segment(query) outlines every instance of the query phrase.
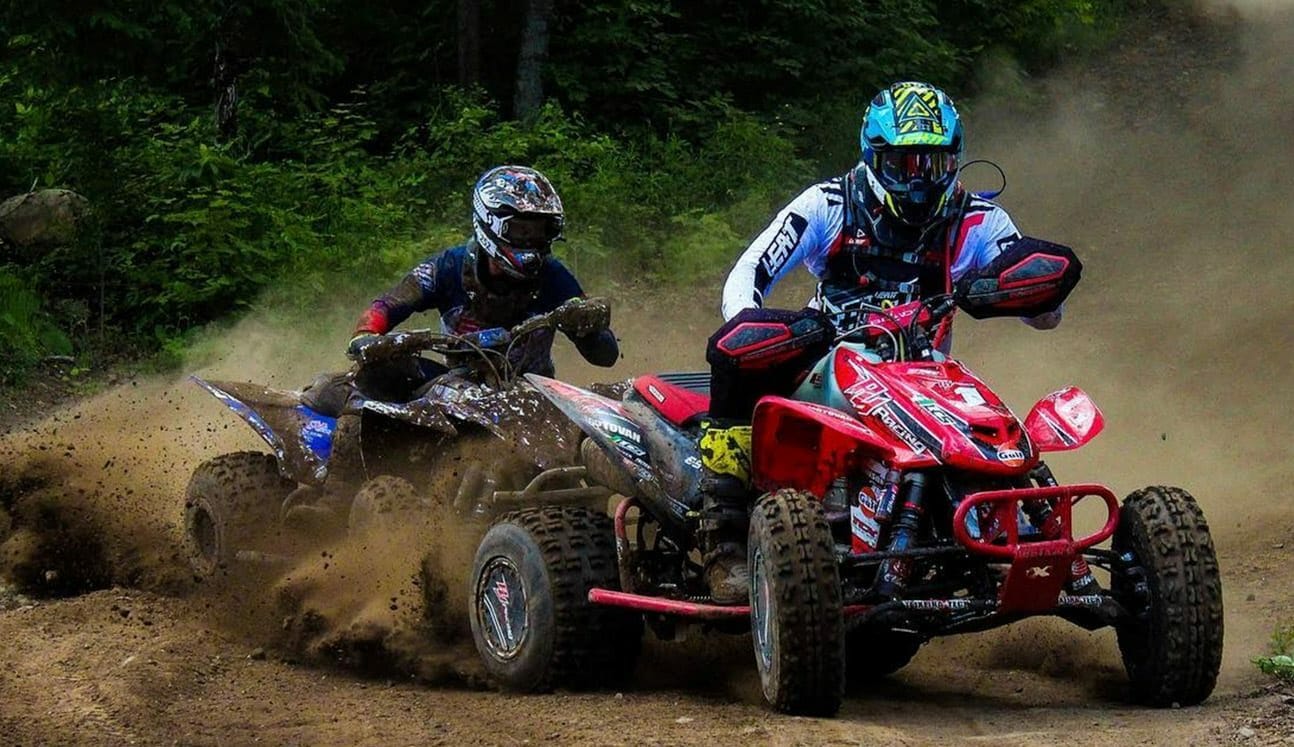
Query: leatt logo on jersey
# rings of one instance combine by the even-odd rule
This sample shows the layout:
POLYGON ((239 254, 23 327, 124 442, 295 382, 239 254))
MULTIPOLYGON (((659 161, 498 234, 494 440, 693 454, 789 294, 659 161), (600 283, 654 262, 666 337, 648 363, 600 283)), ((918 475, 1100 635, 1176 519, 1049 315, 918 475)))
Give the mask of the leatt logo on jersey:
POLYGON ((770 277, 774 277, 790 258, 802 235, 807 224, 806 218, 793 213, 786 217, 769 247, 765 250, 762 261, 765 270, 770 277))

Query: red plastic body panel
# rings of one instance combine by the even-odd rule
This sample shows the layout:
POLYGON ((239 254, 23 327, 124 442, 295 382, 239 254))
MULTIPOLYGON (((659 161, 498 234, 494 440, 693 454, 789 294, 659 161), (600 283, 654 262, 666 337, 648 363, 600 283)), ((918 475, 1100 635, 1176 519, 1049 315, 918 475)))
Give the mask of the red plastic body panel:
POLYGON ((1080 552, 1109 538, 1118 525, 1119 508, 1117 499, 1109 489, 1101 485, 1082 484, 1077 485, 979 492, 966 497, 958 506, 952 519, 955 538, 970 551, 1012 562, 999 594, 1000 612, 1040 612, 1055 608, 1064 583, 1070 576, 1070 569, 1080 552), (1048 523, 1056 526, 1057 539, 1019 542, 1018 506, 1024 501, 1048 501, 1054 511, 1048 523), (1099 497, 1106 503, 1108 519, 1099 531, 1078 539, 1073 538, 1072 515, 1074 504, 1089 496, 1099 497), (988 522, 981 521, 981 527, 992 527, 977 538, 970 535, 966 522, 969 511, 990 503, 994 509, 988 522), (995 543, 1004 533, 1005 541, 1001 544, 995 543))
POLYGON ((807 491, 821 498, 835 476, 852 471, 859 458, 866 457, 878 459, 902 468, 933 467, 937 462, 929 453, 919 453, 845 414, 824 406, 768 395, 757 404, 753 421, 752 458, 754 484, 764 492, 786 487, 807 491))
POLYGON ((1092 440, 1104 429, 1104 416, 1087 394, 1077 387, 1068 387, 1047 395, 1036 403, 1025 420, 1025 427, 1038 450, 1044 452, 1070 450, 1079 448, 1092 440))
POLYGON ((709 397, 691 390, 669 383, 655 376, 641 376, 633 382, 634 389, 649 405, 675 426, 682 427, 690 420, 708 411, 710 403, 709 397))
POLYGON ((846 347, 836 349, 832 363, 836 382, 864 425, 888 435, 917 453, 931 453, 939 462, 956 468, 997 475, 1015 475, 1024 473, 1036 464, 1038 456, 1015 414, 981 381, 956 361, 874 364, 846 347))

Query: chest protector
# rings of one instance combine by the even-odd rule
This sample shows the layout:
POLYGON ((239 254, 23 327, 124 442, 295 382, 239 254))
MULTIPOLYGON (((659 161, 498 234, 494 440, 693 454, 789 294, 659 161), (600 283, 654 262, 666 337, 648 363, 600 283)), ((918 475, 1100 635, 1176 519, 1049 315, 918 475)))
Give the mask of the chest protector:
POLYGON ((950 292, 951 237, 955 236, 963 211, 958 209, 956 218, 919 237, 909 246, 882 245, 864 223, 855 219, 856 206, 851 195, 853 190, 847 188, 840 245, 827 262, 825 275, 818 286, 816 303, 838 329, 848 329, 860 323, 863 313, 861 307, 867 304, 887 309, 912 301, 950 292))

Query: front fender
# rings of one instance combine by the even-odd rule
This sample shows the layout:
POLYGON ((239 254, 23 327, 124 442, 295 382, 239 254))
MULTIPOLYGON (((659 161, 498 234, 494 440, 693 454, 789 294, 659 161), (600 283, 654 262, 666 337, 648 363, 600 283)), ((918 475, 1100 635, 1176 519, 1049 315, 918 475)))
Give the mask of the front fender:
POLYGON ((938 461, 928 453, 919 453, 897 444, 846 414, 826 406, 767 395, 756 406, 753 422, 752 449, 753 478, 757 488, 766 491, 784 488, 804 490, 822 498, 833 479, 855 468, 858 458, 873 458, 904 469, 934 466, 938 461))

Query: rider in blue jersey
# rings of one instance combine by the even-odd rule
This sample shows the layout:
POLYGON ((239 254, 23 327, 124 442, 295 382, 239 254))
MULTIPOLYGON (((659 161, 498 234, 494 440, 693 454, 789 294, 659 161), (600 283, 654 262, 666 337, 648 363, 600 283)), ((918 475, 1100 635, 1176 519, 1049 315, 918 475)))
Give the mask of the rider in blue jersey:
MULTIPOLYGON (((563 236, 564 216, 562 202, 549 180, 532 168, 502 165, 484 173, 473 190, 473 236, 464 244, 447 249, 418 264, 397 284, 374 300, 360 317, 346 354, 358 359, 364 348, 419 311, 438 310, 442 329, 455 335, 493 327, 512 328, 529 318, 552 311, 565 302, 584 295, 581 286, 565 265, 552 255, 552 244, 563 236)), ((360 416, 343 411, 336 422, 323 504, 307 516, 315 506, 300 506, 301 522, 328 522, 349 501, 364 474, 359 451, 360 416)), ((420 387, 446 371, 442 365, 417 357, 367 367, 354 378, 353 386, 373 399, 403 401, 411 398, 420 387)), ((519 371, 551 376, 555 372, 551 352, 555 332, 545 329, 534 332, 509 352, 519 371)), ((611 367, 619 358, 618 341, 604 321, 596 327, 566 333, 586 360, 597 366, 611 367)), ((346 398, 352 385, 350 378, 324 376, 305 395, 316 400, 346 398)))
MULTIPOLYGON (((397 326, 415 312, 437 309, 445 332, 463 334, 490 327, 512 327, 530 317, 549 312, 571 299, 584 296, 576 277, 551 253, 553 243, 561 237, 565 220, 561 201, 548 179, 533 169, 506 165, 491 170, 480 178, 473 193, 474 237, 466 243, 446 250, 420 263, 396 285, 373 301, 359 319, 347 353, 353 357, 368 343, 397 326)), ((609 328, 570 337, 583 356, 594 365, 612 366, 619 357, 617 341, 609 328)), ((542 331, 531 336, 521 367, 523 371, 552 375, 552 331, 542 331)))

